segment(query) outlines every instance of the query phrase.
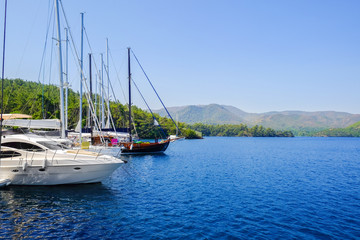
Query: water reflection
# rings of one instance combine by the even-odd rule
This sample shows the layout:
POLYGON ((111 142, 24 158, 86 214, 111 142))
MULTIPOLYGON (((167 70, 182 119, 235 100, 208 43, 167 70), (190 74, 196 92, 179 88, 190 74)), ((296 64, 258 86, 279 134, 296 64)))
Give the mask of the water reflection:
POLYGON ((106 207, 109 202, 116 203, 117 201, 114 192, 103 184, 84 184, 80 185, 48 186, 11 186, 0 191, 1 200, 0 203, 0 222, 1 226, 0 237, 17 239, 26 237, 49 238, 47 237, 67 236, 71 237, 78 234, 70 230, 89 223, 95 214, 94 213, 106 207), (70 231, 67 233, 63 232, 70 231))
POLYGON ((151 159, 156 160, 168 160, 171 158, 165 153, 156 153, 152 154, 130 154, 120 155, 121 159, 129 161, 134 160, 147 160, 151 159))

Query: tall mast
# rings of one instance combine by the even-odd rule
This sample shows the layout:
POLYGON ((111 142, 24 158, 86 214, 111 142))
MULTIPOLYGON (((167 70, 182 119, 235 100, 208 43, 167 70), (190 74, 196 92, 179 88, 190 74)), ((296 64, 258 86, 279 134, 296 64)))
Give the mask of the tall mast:
POLYGON ((94 112, 95 116, 99 116, 97 114, 97 86, 98 88, 97 79, 97 74, 95 71, 95 91, 94 98, 95 96, 94 103, 95 101, 94 108, 95 109, 94 112))
POLYGON ((61 37, 60 26, 59 8, 59 4, 58 0, 55 0, 56 13, 57 27, 58 46, 59 54, 59 64, 60 84, 60 106, 61 134, 61 138, 65 138, 65 128, 64 109, 64 100, 63 81, 63 77, 62 58, 61 37))
POLYGON ((103 69, 104 67, 103 54, 101 54, 101 104, 102 108, 100 109, 102 109, 101 114, 101 128, 105 128, 105 117, 104 100, 104 75, 103 77, 104 69, 103 69))
POLYGON ((128 49, 128 71, 129 87, 129 117, 129 138, 130 142, 132 142, 131 129, 131 125, 132 127, 131 122, 131 75, 130 58, 130 46, 128 49))
POLYGON ((83 38, 84 20, 84 13, 81 13, 81 56, 80 63, 81 67, 80 80, 80 100, 79 104, 80 106, 79 121, 80 127, 79 138, 80 144, 81 146, 82 138, 82 91, 83 73, 83 38))
POLYGON ((66 63, 65 65, 66 69, 65 74, 66 78, 65 87, 65 117, 64 115, 65 121, 65 129, 68 129, 68 89, 69 85, 68 78, 68 41, 69 43, 68 36, 68 30, 69 29, 65 28, 66 38, 66 63))
MULTIPOLYGON (((89 73, 90 89, 90 97, 91 101, 93 101, 92 86, 92 66, 91 59, 92 61, 91 57, 92 57, 91 53, 89 53, 89 73)), ((93 136, 93 124, 92 117, 89 116, 90 124, 91 139, 94 139, 92 138, 93 136)))
POLYGON ((3 44, 3 48, 2 65, 2 71, 1 88, 1 104, 0 129, 0 149, 1 149, 2 131, 3 114, 3 110, 4 90, 3 92, 4 84, 4 80, 5 62, 5 48, 6 30, 6 24, 7 6, 7 0, 5 0, 5 4, 4 25, 3 44))
POLYGON ((110 125, 110 101, 109 97, 110 99, 109 91, 110 87, 109 70, 109 53, 108 42, 108 38, 106 38, 106 42, 107 58, 107 68, 106 66, 107 74, 107 108, 108 112, 107 117, 107 121, 106 126, 109 127, 110 125))
MULTIPOLYGON (((100 129, 97 130, 101 130, 102 126, 102 120, 101 115, 102 111, 101 100, 101 96, 102 92, 101 87, 101 69, 99 69, 98 74, 98 85, 97 83, 98 91, 98 106, 99 125, 100 129)), ((101 54, 100 55, 101 57, 101 54)), ((100 61, 101 63, 101 60, 100 61)))

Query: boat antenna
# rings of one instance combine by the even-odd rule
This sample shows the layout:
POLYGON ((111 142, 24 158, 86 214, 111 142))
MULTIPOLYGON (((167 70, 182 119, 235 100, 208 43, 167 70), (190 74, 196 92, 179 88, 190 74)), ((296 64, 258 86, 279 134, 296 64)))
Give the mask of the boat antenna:
POLYGON ((3 108, 4 90, 3 92, 4 84, 4 74, 5 52, 5 48, 6 30, 6 22, 7 4, 7 0, 5 0, 5 8, 4 21, 4 25, 3 42, 3 48, 2 65, 2 71, 1 88, 1 108, 0 125, 0 150, 1 148, 2 132, 3 114, 3 108))

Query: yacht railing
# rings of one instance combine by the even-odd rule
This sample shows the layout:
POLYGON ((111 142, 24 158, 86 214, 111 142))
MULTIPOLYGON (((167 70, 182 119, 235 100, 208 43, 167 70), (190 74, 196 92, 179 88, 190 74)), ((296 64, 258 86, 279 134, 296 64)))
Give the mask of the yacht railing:
POLYGON ((38 166, 43 166, 44 169, 48 162, 49 163, 53 164, 54 162, 59 163, 58 159, 63 159, 67 157, 70 157, 74 160, 86 158, 86 155, 95 157, 95 160, 98 160, 102 156, 103 149, 98 149, 98 151, 85 153, 82 149, 75 149, 70 153, 66 152, 66 154, 61 150, 49 150, 47 149, 43 151, 39 151, 34 149, 19 149, 11 148, 8 153, 4 149, 1 153, 1 158, 6 159, 10 158, 13 161, 18 161, 16 165, 26 170, 27 166, 31 165, 33 166, 34 161, 39 160, 43 162, 38 166), (74 157, 72 158, 72 156, 67 154, 74 154, 74 157))

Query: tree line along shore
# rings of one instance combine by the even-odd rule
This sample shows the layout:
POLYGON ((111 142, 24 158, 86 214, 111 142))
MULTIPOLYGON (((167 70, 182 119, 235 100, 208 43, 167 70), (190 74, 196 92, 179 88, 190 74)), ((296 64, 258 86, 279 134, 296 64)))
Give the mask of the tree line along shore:
MULTIPOLYGON (((49 84, 44 84, 16 79, 4 79, 4 92, 3 113, 20 113, 32 115, 34 119, 49 119, 60 118, 60 110, 59 103, 60 99, 58 86, 49 84)), ((248 126, 245 124, 218 124, 216 125, 199 123, 189 124, 178 122, 179 135, 188 138, 200 138, 203 136, 223 136, 246 137, 294 137, 294 135, 313 136, 333 136, 360 137, 360 124, 355 124, 347 128, 341 129, 324 129, 317 131, 300 132, 289 130, 276 130, 258 125, 252 126, 248 126)), ((176 133, 176 127, 170 118, 154 114, 163 131, 159 131, 159 126, 154 124, 154 119, 151 113, 133 105, 132 110, 135 127, 140 138, 160 138, 165 137, 163 132, 168 135, 172 135, 176 133)), ((117 128, 126 128, 128 123, 128 108, 127 104, 123 104, 116 101, 110 101, 110 108, 114 123, 117 128)), ((69 129, 74 129, 79 119, 79 93, 69 88, 68 93, 68 123, 69 129)), ((83 126, 86 126, 87 111, 83 111, 83 126)), ((88 104, 85 97, 83 97, 83 109, 88 109, 88 104)), ((99 99, 99 95, 94 94, 94 100, 99 99)))

